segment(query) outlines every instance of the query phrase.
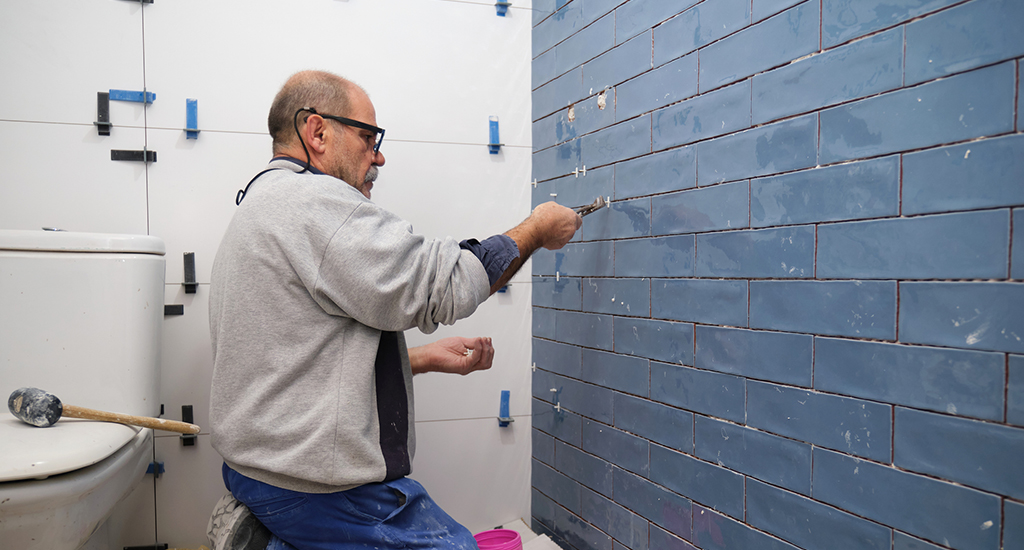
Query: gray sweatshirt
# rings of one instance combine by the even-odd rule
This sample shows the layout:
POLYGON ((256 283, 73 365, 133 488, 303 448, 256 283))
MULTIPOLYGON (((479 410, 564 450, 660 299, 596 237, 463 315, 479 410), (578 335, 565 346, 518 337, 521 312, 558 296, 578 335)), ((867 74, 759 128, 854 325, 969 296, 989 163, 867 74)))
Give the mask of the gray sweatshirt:
POLYGON ((403 399, 408 425, 401 428, 410 462, 415 449, 412 376, 402 331, 415 327, 426 333, 470 315, 489 295, 488 277, 479 260, 451 238, 432 240, 413 234, 411 225, 369 201, 350 185, 330 176, 304 173, 290 160, 274 160, 269 166, 280 168, 257 178, 228 226, 214 261, 210 294, 210 325, 214 354, 211 412, 212 443, 230 466, 241 474, 279 487, 302 492, 333 492, 384 479, 388 474, 378 408, 380 385, 374 370, 383 331, 397 331, 396 366, 400 355, 399 389, 404 379, 405 396, 385 395, 386 399, 403 399))

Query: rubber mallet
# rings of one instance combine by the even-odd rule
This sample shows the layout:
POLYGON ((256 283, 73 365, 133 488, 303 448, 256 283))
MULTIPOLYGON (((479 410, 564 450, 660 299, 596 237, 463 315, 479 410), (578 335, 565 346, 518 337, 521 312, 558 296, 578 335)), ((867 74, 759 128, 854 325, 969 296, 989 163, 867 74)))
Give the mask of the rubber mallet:
POLYGON ((56 423, 61 417, 65 417, 112 422, 186 434, 198 434, 201 429, 196 425, 177 421, 107 412, 70 405, 62 404, 59 398, 40 389, 27 387, 14 390, 8 401, 8 408, 13 415, 24 422, 37 427, 49 427, 56 423))

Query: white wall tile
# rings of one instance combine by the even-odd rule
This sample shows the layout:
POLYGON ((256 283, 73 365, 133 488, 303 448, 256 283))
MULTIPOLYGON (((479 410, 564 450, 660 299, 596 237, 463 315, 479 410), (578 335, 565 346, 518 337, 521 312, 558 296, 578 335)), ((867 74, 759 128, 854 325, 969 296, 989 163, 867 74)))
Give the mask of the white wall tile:
POLYGON ((98 136, 93 126, 60 124, 40 124, 0 121, 0 148, 9 161, 0 165, 0 227, 7 229, 39 229, 43 227, 57 227, 72 231, 147 234, 147 201, 145 163, 140 162, 110 161, 110 149, 142 150, 145 143, 144 129, 138 128, 114 128, 110 136, 98 136))
POLYGON ((158 152, 158 162, 149 165, 150 210, 151 214, 150 233, 163 239, 167 248, 167 282, 177 284, 183 282, 183 252, 195 252, 197 281, 208 284, 214 258, 224 232, 236 208, 235 199, 237 191, 245 186, 249 179, 265 167, 271 158, 271 140, 267 134, 226 133, 213 131, 201 132, 196 140, 187 139, 181 130, 148 129, 149 148, 158 152))
POLYGON ((378 124, 387 129, 387 139, 471 143, 487 143, 488 115, 500 116, 503 143, 529 145, 531 136, 528 115, 530 104, 530 19, 524 10, 515 10, 511 17, 496 17, 493 5, 417 0, 336 1, 292 0, 286 11, 274 0, 248 0, 240 10, 240 3, 175 0, 145 7, 147 86, 159 96, 148 114, 150 127, 183 128, 186 98, 198 99, 199 128, 256 132, 266 131, 266 113, 275 94, 290 74, 310 67, 334 72, 363 85, 376 105, 378 124))
POLYGON ((210 542, 206 535, 206 527, 214 505, 227 491, 223 483, 221 473, 222 458, 210 445, 210 436, 200 435, 195 446, 183 447, 178 436, 162 436, 156 437, 156 460, 164 462, 166 472, 156 480, 156 508, 158 512, 157 533, 159 542, 168 544, 170 548, 194 549, 204 544, 210 546, 210 542))
MULTIPOLYGON (((114 89, 143 90, 142 9, 139 3, 115 1, 83 2, 76 0, 51 0, 46 2, 0 2, 0 19, 3 23, 0 38, 0 71, 5 83, 0 89, 0 119, 91 124, 96 120, 96 93, 114 89)), ((142 104, 111 102, 111 121, 115 126, 126 125, 143 126, 142 104)), ((58 150, 49 145, 46 150, 52 155, 58 150)))
POLYGON ((530 511, 531 437, 529 422, 514 422, 507 428, 499 428, 493 419, 422 422, 417 424, 418 444, 411 477, 423 484, 433 499, 450 515, 475 533, 522 518, 529 520, 530 511))

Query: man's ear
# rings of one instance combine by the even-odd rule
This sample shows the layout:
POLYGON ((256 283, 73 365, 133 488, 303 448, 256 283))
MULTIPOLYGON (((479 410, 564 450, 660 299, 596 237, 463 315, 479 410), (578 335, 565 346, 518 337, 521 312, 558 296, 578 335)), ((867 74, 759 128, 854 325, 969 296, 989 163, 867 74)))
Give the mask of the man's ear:
POLYGON ((301 132, 311 153, 315 152, 322 155, 326 149, 326 141, 325 137, 327 130, 326 120, 315 114, 311 114, 307 119, 305 125, 301 128, 301 132))

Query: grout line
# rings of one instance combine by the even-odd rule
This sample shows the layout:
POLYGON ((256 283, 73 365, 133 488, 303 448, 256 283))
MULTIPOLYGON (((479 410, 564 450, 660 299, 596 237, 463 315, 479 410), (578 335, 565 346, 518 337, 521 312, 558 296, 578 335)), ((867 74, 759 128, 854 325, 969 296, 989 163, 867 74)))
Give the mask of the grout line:
MULTIPOLYGON (((148 113, 149 103, 144 99, 147 92, 146 77, 146 67, 145 6, 145 2, 140 3, 141 35, 142 40, 141 48, 142 58, 143 96, 143 127, 144 145, 143 150, 148 153, 149 149, 148 136, 148 113)), ((147 235, 151 235, 151 215, 150 192, 150 185, 149 176, 150 162, 144 159, 144 165, 146 189, 146 231, 147 235)))

